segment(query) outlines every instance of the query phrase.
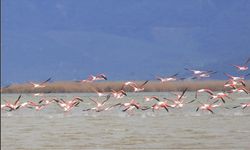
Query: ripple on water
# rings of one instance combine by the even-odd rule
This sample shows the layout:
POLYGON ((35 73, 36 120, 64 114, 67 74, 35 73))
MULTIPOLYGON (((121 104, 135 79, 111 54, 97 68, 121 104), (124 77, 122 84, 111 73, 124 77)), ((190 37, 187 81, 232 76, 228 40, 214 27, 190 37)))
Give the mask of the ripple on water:
MULTIPOLYGON (((68 113, 64 113, 56 106, 52 106, 45 110, 38 112, 31 110, 19 110, 15 112, 1 112, 1 148, 4 149, 141 149, 154 149, 158 148, 165 149, 250 149, 249 140, 250 142, 250 118, 250 109, 235 109, 231 110, 221 109, 216 109, 214 114, 200 111, 195 113, 198 103, 193 103, 181 109, 169 109, 169 113, 163 110, 152 112, 151 110, 145 111, 136 111, 132 116, 122 112, 119 108, 106 112, 82 112, 82 105, 68 113)), ((75 94, 52 94, 51 97, 71 98, 75 94)), ((227 106, 235 106, 235 104, 246 101, 247 99, 238 98, 239 101, 228 101, 227 106)), ((147 95, 165 95, 162 93, 147 93, 147 95)), ((143 102, 143 96, 136 95, 140 102, 143 102)), ((130 100, 132 97, 128 97, 122 101, 130 100)), ((30 98, 28 96, 22 100, 24 101, 30 98)), ((83 94, 84 98, 89 96, 83 94)), ((116 99, 113 103, 117 103, 116 99)), ((112 100, 109 102, 112 104, 112 100)))

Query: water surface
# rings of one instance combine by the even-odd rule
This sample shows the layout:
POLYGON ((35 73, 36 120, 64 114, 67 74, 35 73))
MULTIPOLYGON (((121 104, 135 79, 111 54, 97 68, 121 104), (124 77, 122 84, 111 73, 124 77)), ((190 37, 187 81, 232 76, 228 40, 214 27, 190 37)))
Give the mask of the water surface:
MULTIPOLYGON (((215 115, 208 112, 195 112, 196 107, 200 105, 195 102, 184 106, 184 108, 176 109, 169 109, 169 113, 164 110, 153 112, 150 110, 145 111, 137 110, 131 115, 123 112, 118 108, 110 111, 102 112, 83 112, 82 109, 87 108, 94 105, 88 99, 88 97, 96 98, 96 94, 87 94, 73 93, 71 94, 46 94, 45 97, 50 98, 56 97, 66 99, 70 99, 75 96, 81 97, 86 100, 79 107, 72 110, 71 112, 65 113, 56 105, 52 105, 41 111, 37 111, 28 109, 21 109, 14 112, 1 111, 1 149, 85 149, 250 149, 250 108, 243 110, 239 108, 231 110, 220 108, 215 109, 215 115)), ((119 100, 111 98, 107 105, 114 104, 120 102, 127 102, 133 98, 145 105, 151 105, 153 102, 148 103, 143 100, 144 96, 150 96, 155 95, 161 97, 173 97, 173 95, 166 93, 138 93, 140 94, 129 93, 126 98, 119 100)), ((250 97, 245 94, 236 94, 232 96, 234 100, 227 100, 225 107, 231 107, 243 102, 250 102, 250 97)), ((16 94, 2 94, 1 99, 14 101, 19 96, 16 94)), ((37 101, 41 99, 28 94, 23 94, 21 100, 23 102, 30 100, 37 101)), ((205 93, 198 99, 203 102, 206 102, 208 98, 205 93)), ((191 92, 186 94, 188 101, 193 99, 194 93, 191 92)))

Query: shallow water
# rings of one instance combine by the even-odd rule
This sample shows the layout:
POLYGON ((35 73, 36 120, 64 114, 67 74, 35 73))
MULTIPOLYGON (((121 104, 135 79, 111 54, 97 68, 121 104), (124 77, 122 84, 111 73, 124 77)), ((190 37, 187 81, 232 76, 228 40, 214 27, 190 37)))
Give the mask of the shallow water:
MULTIPOLYGON (((118 108, 113 110, 102 112, 83 112, 82 109, 92 106, 92 102, 88 101, 88 97, 97 97, 93 94, 85 94, 75 93, 71 94, 45 94, 47 98, 57 97, 65 99, 70 99, 75 96, 81 97, 86 100, 78 107, 65 114, 58 106, 54 105, 48 106, 45 110, 38 111, 27 109, 21 109, 14 112, 9 112, 1 111, 1 149, 85 149, 250 149, 250 108, 243 110, 239 108, 231 110, 222 108, 215 108, 215 115, 208 112, 195 112, 196 107, 200 105, 196 102, 184 105, 184 108, 176 109, 169 109, 169 113, 163 110, 153 112, 150 110, 144 111, 136 110, 130 115, 122 111, 118 108)), ((161 97, 174 97, 168 93, 138 93, 140 94, 129 93, 126 98, 119 100, 111 98, 106 105, 114 104, 120 102, 127 102, 133 98, 145 105, 150 105, 154 102, 144 102, 142 97, 155 95, 161 97)), ((224 106, 231 107, 243 102, 250 102, 250 96, 245 94, 236 94, 232 96, 234 100, 228 100, 224 106)), ((1 99, 14 101, 19 96, 16 94, 2 94, 1 99)), ((41 98, 35 98, 31 95, 27 94, 22 94, 21 101, 31 100, 37 101, 41 98)), ((192 100, 195 93, 186 93, 187 101, 192 100)), ((206 102, 207 98, 206 94, 200 96, 199 101, 206 102)))

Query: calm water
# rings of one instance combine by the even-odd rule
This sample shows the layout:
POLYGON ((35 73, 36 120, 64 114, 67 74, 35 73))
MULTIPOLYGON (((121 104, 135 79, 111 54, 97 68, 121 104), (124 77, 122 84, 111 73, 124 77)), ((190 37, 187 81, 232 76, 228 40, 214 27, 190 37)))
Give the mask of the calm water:
MULTIPOLYGON (((81 109, 91 107, 92 103, 88 101, 87 97, 97 97, 93 94, 82 94, 76 93, 74 94, 48 94, 44 96, 49 98, 56 97, 66 99, 70 99, 74 96, 79 96, 86 100, 78 107, 67 113, 62 112, 58 106, 54 105, 49 105, 46 109, 37 112, 29 109, 21 109, 14 112, 1 112, 1 148, 4 149, 89 149, 250 149, 250 108, 243 110, 239 108, 231 110, 220 108, 215 109, 215 114, 210 114, 206 112, 194 112, 199 103, 187 104, 184 108, 178 109, 170 109, 168 114, 165 110, 159 110, 154 113, 150 110, 146 111, 135 111, 133 115, 129 115, 123 112, 118 108, 110 111, 102 112, 82 112, 81 109)), ((119 102, 127 102, 133 98, 146 105, 153 104, 151 103, 143 102, 143 96, 149 96, 156 95, 160 97, 173 97, 166 93, 143 93, 137 94, 129 93, 129 96, 121 100, 112 99, 106 104, 109 105, 119 102)), ((233 94, 234 101, 228 100, 225 105, 229 107, 234 106, 242 102, 250 102, 250 96, 245 94, 233 94)), ((11 100, 17 99, 18 95, 14 94, 3 94, 0 99, 11 100)), ((24 93, 20 101, 32 100, 37 101, 40 99, 24 93)), ((191 100, 195 93, 186 93, 187 100, 191 100)), ((205 102, 207 98, 206 94, 199 99, 205 102)))

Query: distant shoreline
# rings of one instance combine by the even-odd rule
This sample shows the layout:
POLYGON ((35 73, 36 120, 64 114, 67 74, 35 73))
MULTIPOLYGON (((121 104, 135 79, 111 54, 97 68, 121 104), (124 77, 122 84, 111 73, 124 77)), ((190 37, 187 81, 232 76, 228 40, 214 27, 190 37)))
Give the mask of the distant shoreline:
MULTIPOLYGON (((45 88, 38 88, 34 89, 31 85, 27 83, 21 84, 14 84, 10 86, 5 88, 1 88, 1 93, 72 93, 76 92, 76 93, 80 92, 85 93, 91 93, 95 91, 92 89, 97 89, 98 91, 109 92, 111 91, 111 89, 117 90, 121 89, 122 86, 124 82, 122 81, 105 81, 101 82, 85 83, 79 83, 72 81, 57 81, 59 82, 47 83, 45 88)), ((205 80, 203 81, 184 81, 166 82, 162 83, 159 81, 150 81, 146 84, 144 92, 158 92, 177 91, 181 91, 185 89, 186 88, 188 88, 188 91, 194 91, 198 89, 204 88, 208 88, 214 91, 221 91, 226 90, 223 85, 227 81, 223 80, 205 80)), ((250 81, 248 80, 246 81, 247 89, 250 89, 250 85, 249 87, 250 81)), ((131 92, 132 90, 131 88, 127 87, 126 86, 125 91, 131 92)), ((139 84, 140 84, 144 82, 145 81, 134 81, 139 84)))

